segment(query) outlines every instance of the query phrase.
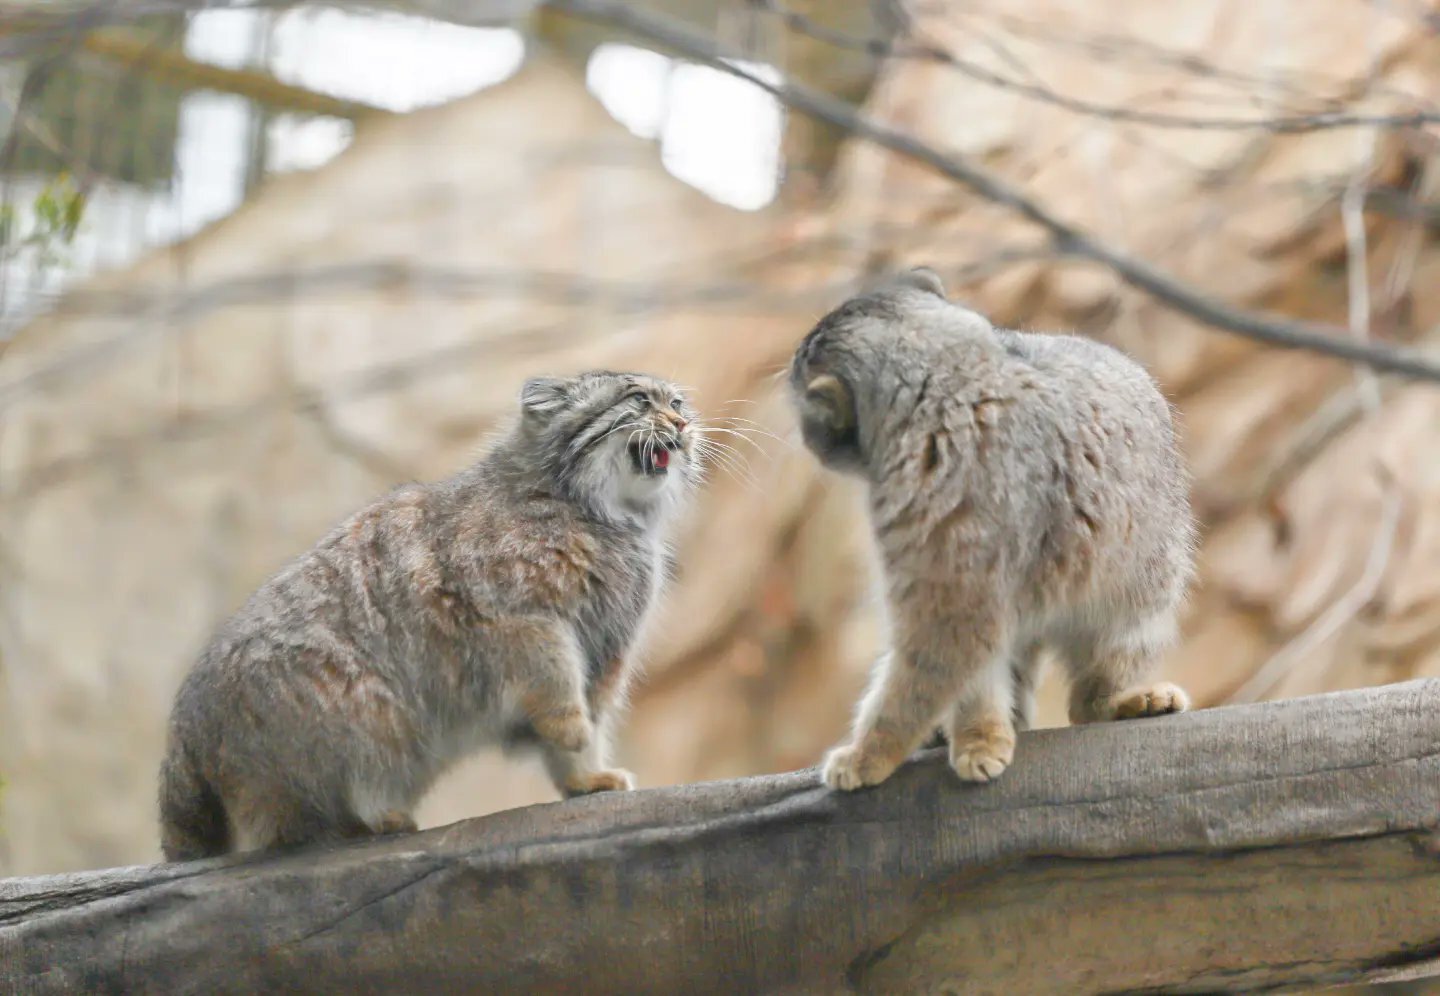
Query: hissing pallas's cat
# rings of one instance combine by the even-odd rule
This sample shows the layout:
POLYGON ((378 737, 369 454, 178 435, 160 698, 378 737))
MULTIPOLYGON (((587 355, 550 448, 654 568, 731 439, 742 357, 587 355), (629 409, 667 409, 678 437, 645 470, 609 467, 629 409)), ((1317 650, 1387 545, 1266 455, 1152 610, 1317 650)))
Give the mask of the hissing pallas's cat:
POLYGON ((947 301, 936 274, 921 268, 833 310, 808 334, 793 358, 791 378, 807 446, 827 465, 867 480, 871 522, 883 563, 894 642, 859 707, 851 743, 830 752, 823 775, 830 786, 849 790, 883 781, 937 726, 945 732, 953 768, 965 780, 986 781, 999 775, 1012 760, 1017 732, 1031 722, 1038 653, 1052 647, 1069 667, 1071 721, 1081 722, 1183 711, 1189 703, 1180 687, 1149 681, 1158 653, 1174 638, 1176 613, 1192 571, 1193 524, 1169 406, 1146 371, 1116 350, 1086 339, 998 330, 979 314, 947 301))
POLYGON ((540 378, 523 385, 517 422, 476 465, 441 483, 404 486, 354 515, 262 586, 218 632, 178 691, 159 790, 163 851, 171 861, 242 850, 413 829, 412 808, 443 769, 484 744, 539 747, 555 785, 566 795, 631 788, 630 774, 608 767, 609 727, 630 676, 629 653, 667 573, 666 529, 699 478, 694 412, 675 385, 643 375, 595 372, 568 379, 540 378))

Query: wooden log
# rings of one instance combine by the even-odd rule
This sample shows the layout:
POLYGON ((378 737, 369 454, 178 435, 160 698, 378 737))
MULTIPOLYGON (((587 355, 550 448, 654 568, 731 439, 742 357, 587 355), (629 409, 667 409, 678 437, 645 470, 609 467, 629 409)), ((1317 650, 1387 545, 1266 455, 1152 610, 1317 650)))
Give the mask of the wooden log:
POLYGON ((506 812, 413 835, 280 855, 11 880, 0 884, 0 992, 239 992, 243 991, 699 993, 722 992, 990 992, 1209 991, 1325 984, 1440 971, 1440 863, 1432 832, 1440 809, 1440 682, 1429 681, 1180 716, 1025 734, 1014 766, 993 786, 961 785, 936 751, 925 754, 877 789, 842 795, 821 788, 814 771, 591 798, 506 812))

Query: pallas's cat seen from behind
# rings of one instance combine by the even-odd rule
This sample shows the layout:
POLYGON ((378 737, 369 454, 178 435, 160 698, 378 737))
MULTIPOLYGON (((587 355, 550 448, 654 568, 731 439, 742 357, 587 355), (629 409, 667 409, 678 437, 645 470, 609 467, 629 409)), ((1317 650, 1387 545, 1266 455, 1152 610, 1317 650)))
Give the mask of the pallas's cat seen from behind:
POLYGON ((1038 655, 1049 647, 1069 666, 1071 721, 1084 722, 1182 711, 1189 705, 1183 689, 1151 677, 1157 657, 1174 636, 1176 614, 1191 574, 1194 530, 1170 407, 1144 369, 1114 348, 1073 336, 1028 334, 996 328, 981 315, 947 300, 937 275, 923 267, 846 302, 822 319, 796 350, 789 375, 806 443, 824 464, 867 481, 870 520, 883 565, 894 640, 858 710, 851 742, 830 753, 823 772, 828 785, 847 790, 882 782, 937 727, 946 735, 953 770, 970 782, 994 779, 1011 763, 1018 731, 1031 722, 1038 655))

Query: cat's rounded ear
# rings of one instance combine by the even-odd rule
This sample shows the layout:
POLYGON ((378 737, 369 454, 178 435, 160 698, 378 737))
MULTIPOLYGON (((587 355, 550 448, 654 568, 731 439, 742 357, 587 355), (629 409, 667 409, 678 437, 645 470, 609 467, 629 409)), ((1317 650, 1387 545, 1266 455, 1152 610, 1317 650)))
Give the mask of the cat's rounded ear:
POLYGON ((821 416, 833 432, 843 432, 853 427, 855 420, 854 402, 850 390, 842 381, 830 374, 822 374, 811 380, 806 386, 804 396, 805 406, 813 416, 821 416))
POLYGON ((932 293, 942 298, 946 298, 946 292, 942 281, 937 272, 928 267, 920 266, 911 269, 901 274, 895 279, 895 283, 900 286, 908 287, 932 293))
POLYGON ((852 393, 845 383, 833 375, 821 374, 808 381, 800 401, 800 428, 805 444, 826 466, 843 471, 859 471, 863 466, 859 440, 858 420, 852 393))
POLYGON ((569 381, 561 378, 547 377, 536 377, 526 381, 522 387, 519 400, 522 411, 530 415, 549 415, 564 409, 570 401, 569 388, 569 381))

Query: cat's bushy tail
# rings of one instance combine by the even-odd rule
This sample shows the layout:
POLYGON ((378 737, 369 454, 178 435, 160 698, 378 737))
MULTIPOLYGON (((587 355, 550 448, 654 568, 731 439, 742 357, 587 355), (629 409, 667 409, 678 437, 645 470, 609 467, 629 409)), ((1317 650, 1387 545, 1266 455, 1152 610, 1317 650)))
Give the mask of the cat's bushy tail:
POLYGON ((172 741, 161 769, 159 802, 162 851, 167 861, 185 861, 221 855, 230 850, 230 831, 223 803, 215 789, 198 769, 189 753, 182 744, 172 741))

